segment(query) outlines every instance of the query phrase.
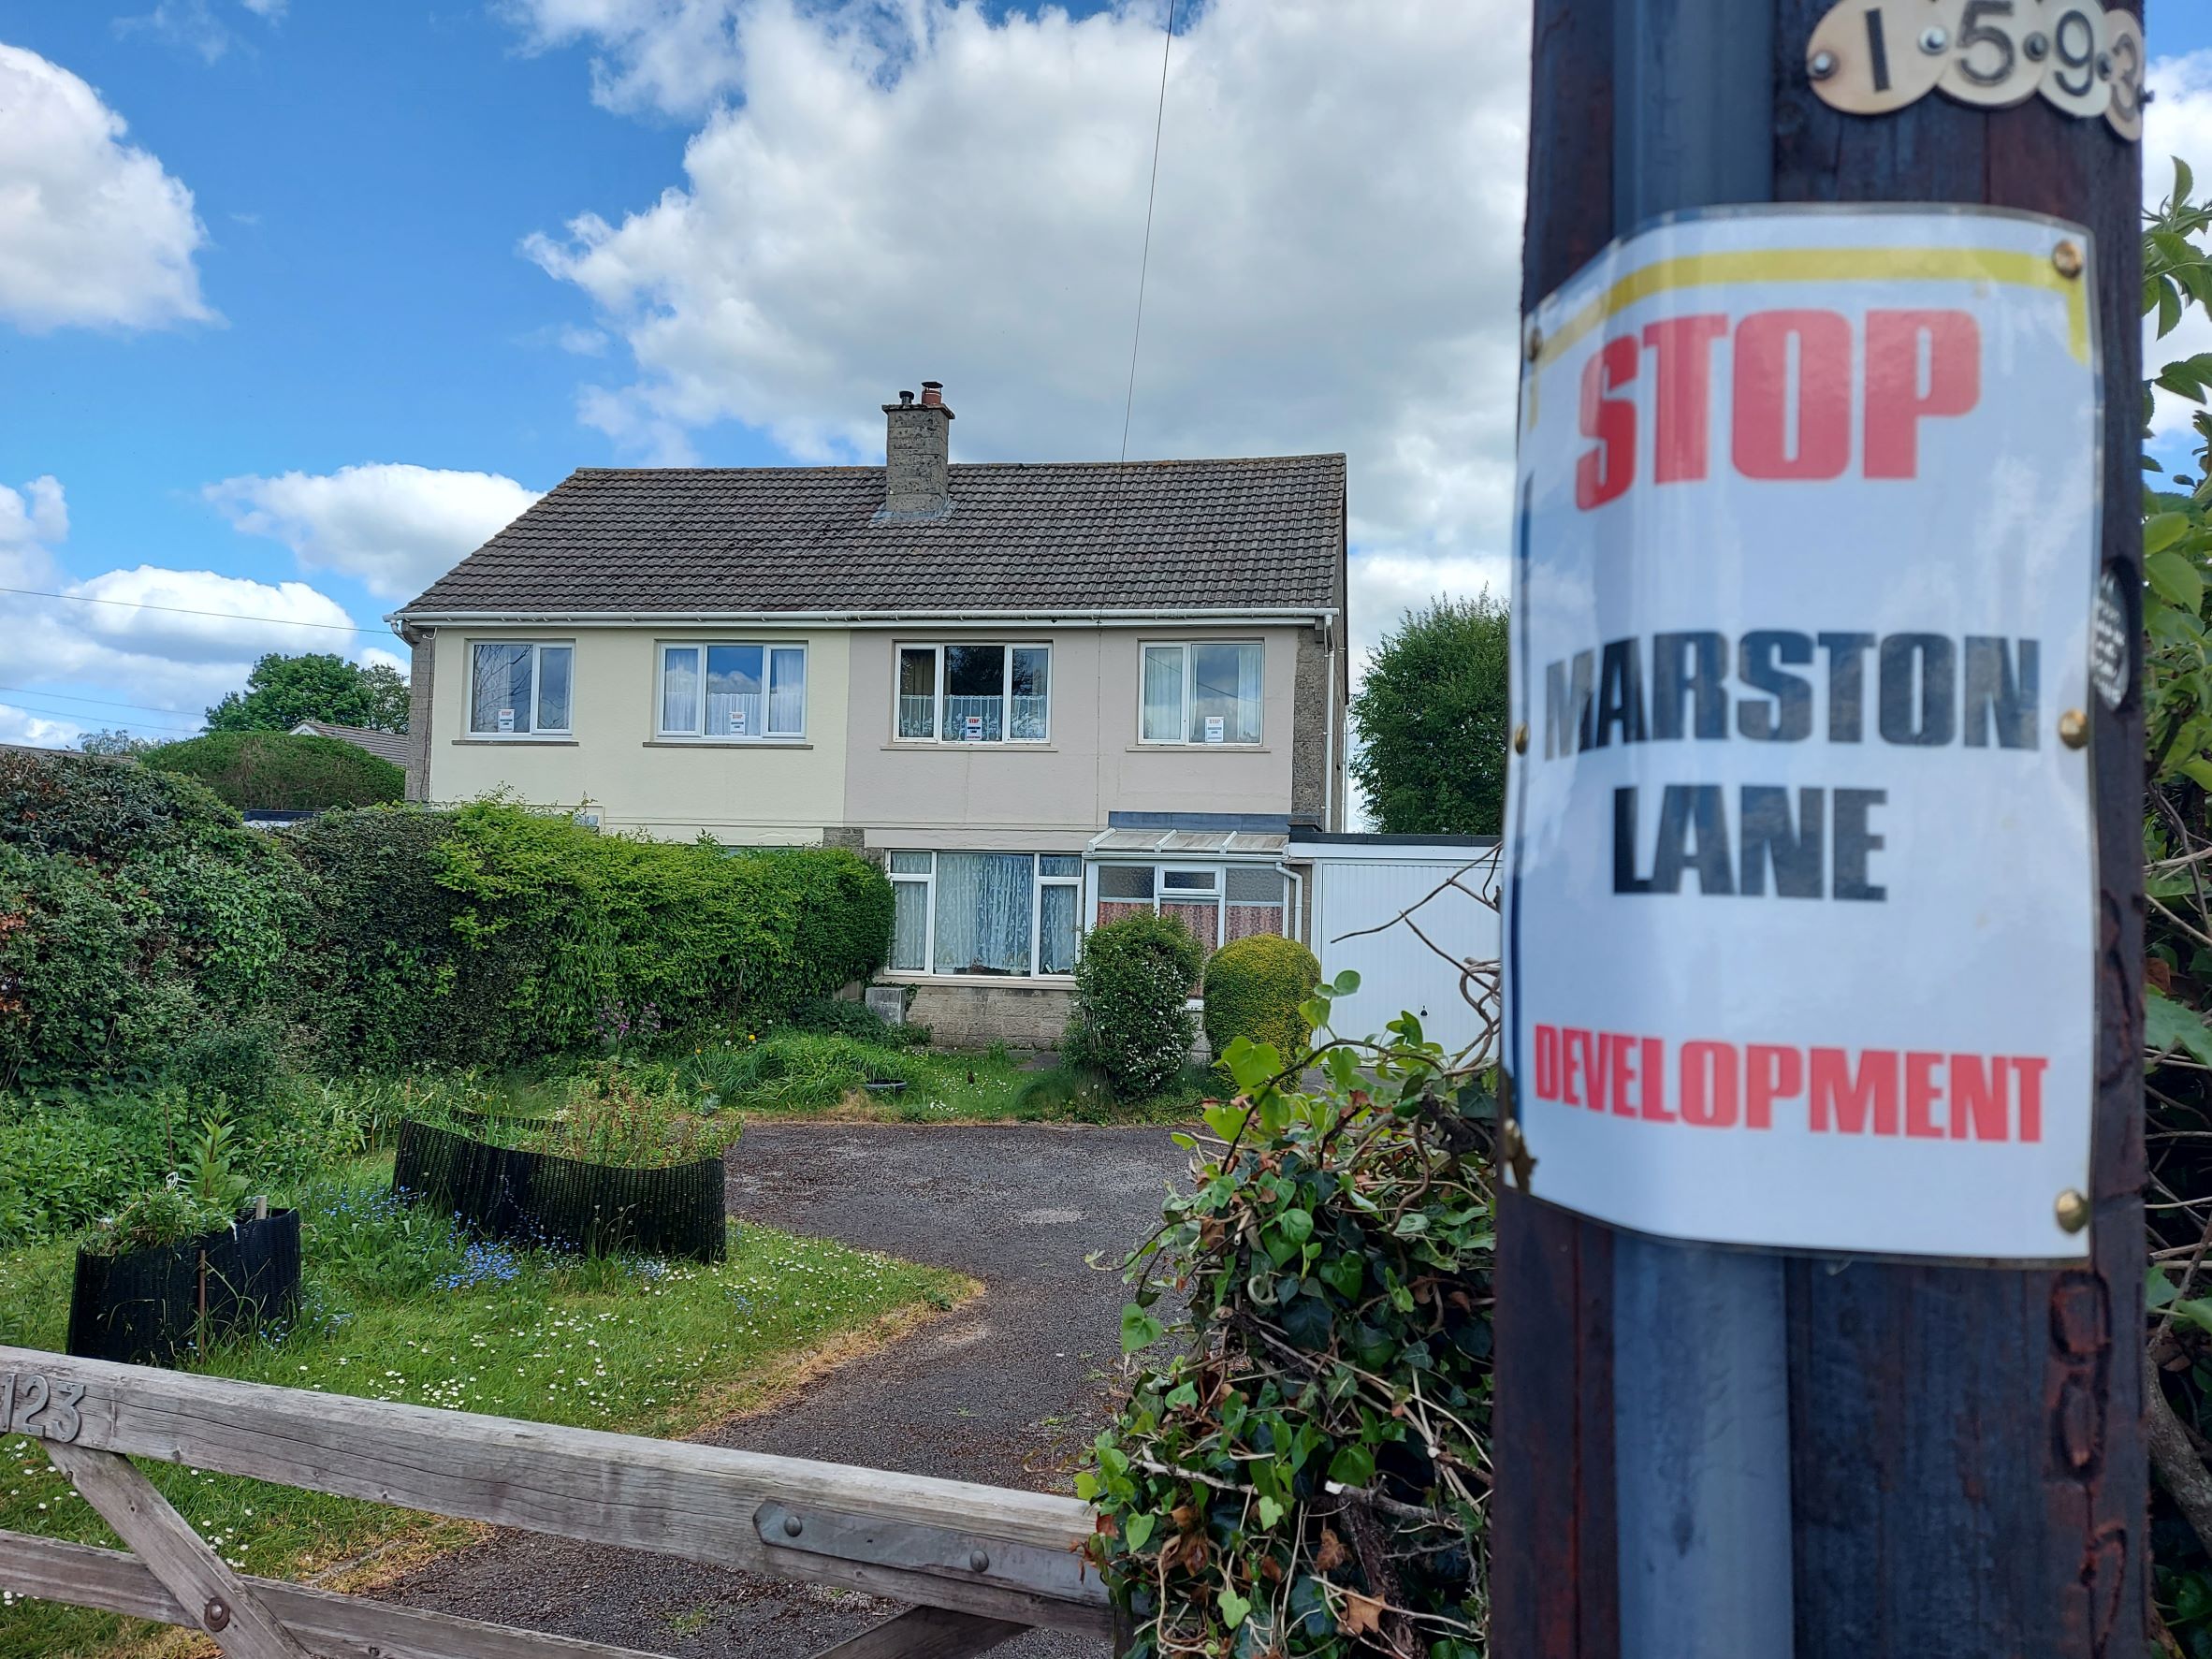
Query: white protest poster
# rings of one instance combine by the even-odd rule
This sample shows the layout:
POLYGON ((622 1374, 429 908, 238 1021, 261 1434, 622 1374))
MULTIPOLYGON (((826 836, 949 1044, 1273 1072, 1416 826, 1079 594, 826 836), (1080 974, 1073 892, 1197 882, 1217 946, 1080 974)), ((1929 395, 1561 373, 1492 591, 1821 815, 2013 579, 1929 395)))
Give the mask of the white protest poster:
POLYGON ((2098 380, 2087 233, 2031 215, 1933 209, 1755 209, 1668 220, 1611 247, 1526 320, 1511 633, 1515 744, 1506 812, 1505 1058, 1535 1198, 1657 1236, 1749 1245, 2006 1261, 2075 1259, 2088 1251, 2076 1195, 2088 1191, 2093 1052, 2094 861, 2086 725, 2096 575, 2098 380))
POLYGON ((1204 741, 1213 746, 1225 742, 1225 717, 1218 715, 1209 715, 1204 718, 1204 741))

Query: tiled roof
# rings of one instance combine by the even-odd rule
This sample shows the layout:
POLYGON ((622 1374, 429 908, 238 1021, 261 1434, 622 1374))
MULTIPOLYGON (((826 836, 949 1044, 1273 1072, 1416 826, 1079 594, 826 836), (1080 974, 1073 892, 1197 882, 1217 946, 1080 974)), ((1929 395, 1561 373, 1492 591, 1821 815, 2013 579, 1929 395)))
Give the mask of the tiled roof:
POLYGON ((304 719, 293 730, 296 734, 304 732, 349 743, 402 768, 409 764, 409 740, 406 735, 304 719))
POLYGON ((881 467, 579 470, 408 605, 401 615, 756 612, 1220 609, 1321 609, 1336 605, 1345 532, 1345 458, 1326 456, 1122 463, 967 464, 951 467, 951 511, 928 523, 874 523, 886 491, 881 467))

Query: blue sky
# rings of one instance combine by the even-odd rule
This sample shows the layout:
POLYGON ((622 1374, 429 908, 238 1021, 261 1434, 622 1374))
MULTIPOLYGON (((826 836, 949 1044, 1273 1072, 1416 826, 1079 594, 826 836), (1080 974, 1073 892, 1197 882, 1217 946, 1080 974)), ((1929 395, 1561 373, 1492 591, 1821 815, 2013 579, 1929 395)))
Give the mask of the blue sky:
MULTIPOLYGON (((975 13, 931 0, 852 0, 794 11, 772 0, 0 0, 0 586, 68 588, 244 615, 351 622, 359 634, 0 596, 0 738, 59 742, 104 723, 171 735, 268 648, 391 648, 380 615, 575 465, 876 458, 878 402, 926 375, 946 380, 966 458, 1110 456, 1117 446, 1158 65, 1160 7, 975 13), (8 185, 28 169, 60 227, 8 224, 8 185), (133 206, 106 225, 80 225, 67 193, 117 187, 133 206)), ((1348 448, 1366 637, 1408 601, 1495 579, 1510 426, 1524 7, 1512 0, 1407 0, 1349 30, 1334 0, 1212 0, 1175 43, 1132 455, 1348 448), (1504 53, 1512 73, 1468 77, 1504 53)), ((2212 5, 2150 0, 2154 56, 2212 50, 2212 5)))

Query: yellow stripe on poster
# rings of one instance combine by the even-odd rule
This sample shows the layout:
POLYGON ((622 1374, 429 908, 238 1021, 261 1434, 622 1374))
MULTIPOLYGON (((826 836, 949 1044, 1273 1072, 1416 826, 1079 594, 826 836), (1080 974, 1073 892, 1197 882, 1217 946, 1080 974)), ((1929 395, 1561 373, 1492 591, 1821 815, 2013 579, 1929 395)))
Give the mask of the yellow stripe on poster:
MULTIPOLYGON (((1615 315, 1652 296, 1681 289, 1735 284, 1906 281, 1984 282, 2028 287, 2059 294, 2067 303, 2069 347, 2078 362, 2089 361, 2087 273, 2070 279, 2057 269, 2049 255, 2014 250, 1928 247, 1841 248, 1735 251, 1686 255, 1654 262, 1628 274, 1577 312, 1563 327, 1541 339, 1534 367, 1539 371, 1615 315)), ((1532 375, 1527 400, 1529 426, 1535 425, 1535 386, 1532 375)))

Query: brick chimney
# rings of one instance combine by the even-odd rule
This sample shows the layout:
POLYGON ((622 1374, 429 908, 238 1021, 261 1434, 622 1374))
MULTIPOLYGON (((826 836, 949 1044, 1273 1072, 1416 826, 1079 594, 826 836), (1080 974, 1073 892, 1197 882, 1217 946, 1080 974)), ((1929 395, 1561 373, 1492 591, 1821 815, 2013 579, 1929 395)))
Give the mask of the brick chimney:
POLYGON ((900 391, 898 402, 882 406, 886 416, 887 494, 877 521, 935 519, 950 510, 949 477, 949 427, 954 413, 943 403, 941 383, 924 380, 919 402, 910 391, 900 391))

